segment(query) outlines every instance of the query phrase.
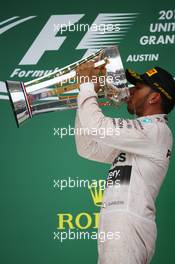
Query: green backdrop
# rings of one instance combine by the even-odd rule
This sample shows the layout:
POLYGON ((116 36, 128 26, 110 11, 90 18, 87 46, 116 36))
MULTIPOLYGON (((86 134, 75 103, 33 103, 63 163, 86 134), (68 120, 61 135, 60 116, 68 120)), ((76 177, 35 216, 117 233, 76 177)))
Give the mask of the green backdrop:
MULTIPOLYGON (((21 128, 17 128, 8 98, 2 82, 0 85, 0 150, 0 198, 0 232, 1 236, 0 253, 0 262, 4 264, 41 263, 46 264, 67 263, 97 263, 97 241, 93 239, 66 239, 62 242, 57 238, 58 232, 64 236, 71 231, 75 235, 82 231, 90 233, 97 231, 96 225, 97 215, 99 208, 95 203, 88 188, 65 188, 61 191, 55 184, 58 180, 65 179, 83 179, 96 180, 105 179, 109 165, 102 164, 84 159, 77 154, 74 140, 74 136, 66 136, 62 139, 53 133, 55 128, 74 126, 75 110, 56 112, 38 116, 25 123, 21 128), (62 222, 62 217, 68 217, 71 222, 72 226, 62 222)), ((175 42, 175 8, 174 1, 101 1, 53 1, 1 1, 0 33, 0 80, 19 80, 25 81, 33 79, 39 70, 49 70, 64 66, 78 60, 93 49, 97 49, 101 45, 118 44, 125 68, 130 67, 140 72, 144 71, 157 65, 165 68, 175 75, 174 64, 175 42), (72 21, 76 24, 80 23, 89 24, 110 20, 112 13, 120 25, 126 24, 121 35, 113 35, 110 40, 104 33, 97 38, 93 38, 87 31, 67 31, 62 34, 54 31, 54 23, 58 23, 72 21)), ((156 252, 151 264, 174 263, 175 226, 174 169, 175 153, 173 153, 169 170, 157 200, 157 216, 158 236, 156 252)), ((128 117, 125 106, 117 110, 110 107, 102 108, 106 115, 128 117)), ((174 110, 169 117, 169 124, 174 134, 175 128, 174 110)))

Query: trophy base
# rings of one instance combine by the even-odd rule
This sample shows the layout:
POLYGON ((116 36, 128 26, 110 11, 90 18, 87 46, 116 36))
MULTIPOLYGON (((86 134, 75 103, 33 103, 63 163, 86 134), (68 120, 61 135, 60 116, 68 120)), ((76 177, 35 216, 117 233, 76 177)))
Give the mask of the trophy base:
POLYGON ((28 101, 27 94, 25 90, 24 83, 20 82, 12 81, 6 81, 6 85, 12 107, 16 122, 18 127, 25 121, 28 119, 32 118, 32 113, 29 102, 28 101))

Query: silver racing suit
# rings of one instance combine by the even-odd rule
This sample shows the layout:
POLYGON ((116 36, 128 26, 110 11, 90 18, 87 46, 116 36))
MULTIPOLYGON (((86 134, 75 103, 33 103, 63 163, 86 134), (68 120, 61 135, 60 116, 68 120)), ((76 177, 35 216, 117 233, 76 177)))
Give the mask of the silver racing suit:
POLYGON ((93 83, 85 83, 80 86, 80 92, 78 96, 78 107, 75 124, 76 131, 75 136, 77 151, 80 155, 88 159, 100 162, 112 164, 107 177, 106 186, 103 197, 103 204, 100 212, 100 216, 98 233, 104 232, 109 235, 106 240, 102 242, 98 239, 98 264, 149 264, 154 253, 157 234, 155 219, 155 201, 162 183, 167 172, 172 145, 172 134, 167 124, 167 119, 166 115, 162 114, 140 117, 133 120, 107 117, 103 114, 97 103, 97 95, 94 89, 93 83), (85 128, 84 133, 80 132, 80 128, 85 128), (100 131, 106 131, 103 137, 100 131))

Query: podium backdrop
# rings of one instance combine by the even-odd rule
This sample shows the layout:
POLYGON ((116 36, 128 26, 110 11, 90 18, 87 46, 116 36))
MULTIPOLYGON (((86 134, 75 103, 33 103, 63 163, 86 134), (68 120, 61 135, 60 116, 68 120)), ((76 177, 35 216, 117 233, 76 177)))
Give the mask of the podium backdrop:
MULTIPOLYGON (((119 47, 124 66, 142 72, 156 66, 161 66, 169 71, 175 76, 174 58, 175 50, 175 10, 174 1, 87 1, 32 1, 3 1, 1 5, 0 26, 0 81, 0 144, 0 233, 1 237, 0 262, 4 264, 32 264, 40 263, 44 264, 97 263, 97 243, 96 236, 101 197, 98 186, 91 187, 91 183, 105 179, 109 165, 83 159, 77 155, 73 132, 75 115, 76 111, 72 110, 61 112, 55 112, 38 116, 25 123, 21 128, 17 128, 3 81, 7 80, 28 81, 61 67, 65 66, 102 47, 117 44, 119 47), (110 31, 106 26, 110 24, 116 27, 110 31), (60 135, 61 127, 66 135, 60 135)), ((158 235, 156 253, 151 263, 155 264, 174 263, 175 225, 175 176, 174 172, 175 152, 173 152, 169 170, 157 200, 157 217, 158 235)), ((115 117, 130 117, 124 106, 117 110, 110 107, 103 108, 104 114, 115 117)), ((169 115, 169 125, 175 133, 175 111, 169 115)))

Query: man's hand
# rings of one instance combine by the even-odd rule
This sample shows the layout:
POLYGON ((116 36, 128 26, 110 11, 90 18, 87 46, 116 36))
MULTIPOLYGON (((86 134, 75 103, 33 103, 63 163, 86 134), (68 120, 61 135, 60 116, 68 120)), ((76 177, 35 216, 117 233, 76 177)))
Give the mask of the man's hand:
POLYGON ((105 65, 100 66, 95 68, 95 63, 99 61, 99 57, 97 60, 93 59, 84 63, 83 64, 78 66, 76 70, 79 78, 79 80, 78 80, 80 84, 86 82, 93 82, 94 84, 94 89, 97 94, 101 88, 100 84, 100 80, 99 75, 104 77, 106 72, 105 65))

